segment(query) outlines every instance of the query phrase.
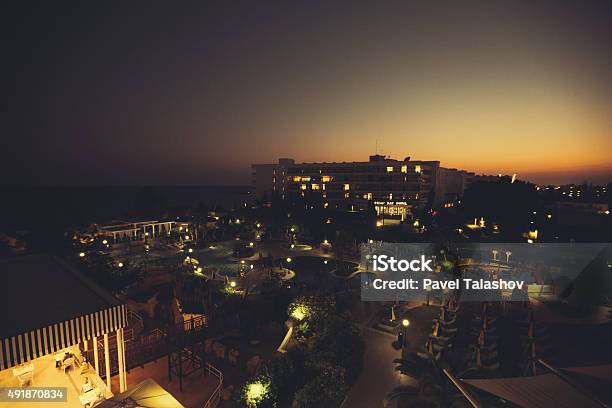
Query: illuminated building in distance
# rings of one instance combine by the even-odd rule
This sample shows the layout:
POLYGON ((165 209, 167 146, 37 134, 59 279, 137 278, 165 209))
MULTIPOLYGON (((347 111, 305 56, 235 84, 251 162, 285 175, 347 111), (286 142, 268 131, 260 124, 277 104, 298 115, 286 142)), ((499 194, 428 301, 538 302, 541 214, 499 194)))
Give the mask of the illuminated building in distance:
MULTIPOLYGON (((276 195, 281 198, 297 201, 301 199, 318 202, 325 208, 329 208, 348 211, 364 211, 372 206, 379 216, 396 218, 403 221, 410 216, 413 209, 433 208, 444 203, 447 195, 443 176, 450 174, 470 174, 460 170, 450 169, 441 169, 439 161, 429 161, 413 160, 409 157, 399 160, 380 155, 372 155, 367 162, 337 162, 297 163, 291 159, 281 159, 275 164, 253 164, 253 181, 257 197, 263 199, 276 195)), ((453 193, 454 197, 462 194, 465 183, 460 183, 460 190, 453 193)))

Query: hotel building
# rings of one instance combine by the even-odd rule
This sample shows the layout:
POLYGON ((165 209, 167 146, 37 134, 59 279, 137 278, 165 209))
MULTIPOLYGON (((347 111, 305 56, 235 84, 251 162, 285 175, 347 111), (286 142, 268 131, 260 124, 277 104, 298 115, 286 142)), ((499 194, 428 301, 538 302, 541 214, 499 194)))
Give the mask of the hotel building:
POLYGON ((287 169, 290 167, 295 166, 295 160, 281 157, 276 164, 253 164, 252 167, 253 184, 255 188, 255 193, 257 198, 262 198, 267 197, 268 199, 277 194, 282 199, 286 199, 286 187, 287 169))
POLYGON ((351 211, 363 211, 372 206, 379 216, 390 216, 403 220, 410 216, 412 210, 433 207, 442 187, 440 183, 440 161, 416 161, 409 158, 397 160, 380 155, 372 155, 367 162, 297 163, 290 159, 281 159, 278 164, 253 165, 254 185, 258 198, 269 197, 276 193, 282 198, 297 200, 304 198, 320 200, 323 207, 351 211))

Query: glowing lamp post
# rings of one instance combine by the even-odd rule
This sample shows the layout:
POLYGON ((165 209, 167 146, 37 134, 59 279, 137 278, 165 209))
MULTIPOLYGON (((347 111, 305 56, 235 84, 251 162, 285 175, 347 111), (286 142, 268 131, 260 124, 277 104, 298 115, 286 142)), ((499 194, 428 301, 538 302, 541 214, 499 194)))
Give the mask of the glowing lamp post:
POLYGON ((409 320, 407 319, 403 319, 402 322, 402 357, 404 360, 407 356, 408 349, 407 336, 407 330, 410 324, 409 320))

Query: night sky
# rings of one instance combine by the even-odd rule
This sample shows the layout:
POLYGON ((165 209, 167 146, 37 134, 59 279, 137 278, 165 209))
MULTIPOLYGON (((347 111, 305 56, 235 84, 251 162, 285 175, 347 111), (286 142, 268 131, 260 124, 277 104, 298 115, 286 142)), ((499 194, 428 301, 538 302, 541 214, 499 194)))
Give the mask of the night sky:
POLYGON ((89 185, 214 185, 251 183, 250 163, 274 162, 279 157, 292 157, 299 161, 363 161, 377 150, 392 157, 442 161, 442 165, 492 174, 517 172, 520 177, 543 183, 612 181, 612 8, 609 2, 519 1, 485 1, 479 2, 381 1, 234 2, 62 1, 24 2, 0 9, 3 39, 0 184, 89 185))

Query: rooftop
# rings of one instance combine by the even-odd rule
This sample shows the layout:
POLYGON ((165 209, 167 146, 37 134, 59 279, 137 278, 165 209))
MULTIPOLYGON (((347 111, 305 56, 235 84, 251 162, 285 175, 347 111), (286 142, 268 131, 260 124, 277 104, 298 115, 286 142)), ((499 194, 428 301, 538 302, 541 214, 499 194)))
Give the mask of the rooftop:
POLYGON ((0 272, 2 276, 5 289, 0 297, 0 338, 5 338, 71 319, 121 304, 111 294, 98 286, 59 258, 49 254, 41 254, 11 258, 0 261, 0 272))

